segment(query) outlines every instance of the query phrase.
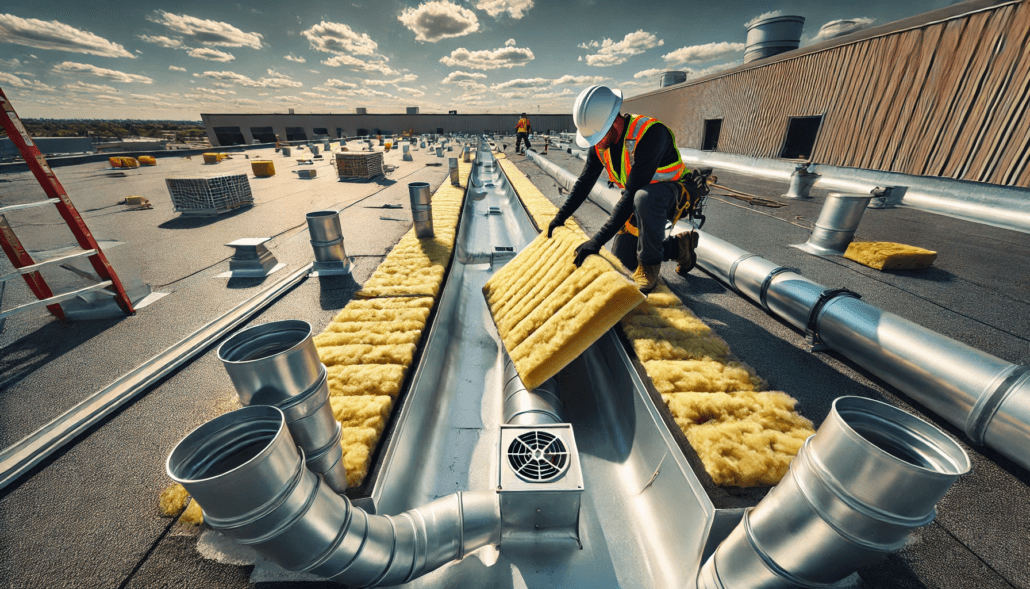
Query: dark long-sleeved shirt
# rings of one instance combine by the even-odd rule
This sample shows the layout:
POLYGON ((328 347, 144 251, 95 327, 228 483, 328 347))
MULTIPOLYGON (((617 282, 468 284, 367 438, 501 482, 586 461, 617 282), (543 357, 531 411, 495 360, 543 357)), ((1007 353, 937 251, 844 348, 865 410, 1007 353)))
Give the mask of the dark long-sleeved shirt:
MULTIPOLYGON (((634 151, 632 166, 620 199, 614 208, 610 217, 594 236, 595 241, 602 245, 608 242, 630 218, 633 212, 633 199, 636 192, 651 182, 658 168, 675 163, 680 157, 671 133, 664 124, 658 123, 650 127, 639 140, 634 151)), ((568 219, 586 199, 601 173, 605 168, 595 149, 590 148, 584 168, 559 212, 559 219, 563 221, 568 219)), ((624 135, 610 148, 609 153, 616 171, 620 170, 623 164, 624 135)))

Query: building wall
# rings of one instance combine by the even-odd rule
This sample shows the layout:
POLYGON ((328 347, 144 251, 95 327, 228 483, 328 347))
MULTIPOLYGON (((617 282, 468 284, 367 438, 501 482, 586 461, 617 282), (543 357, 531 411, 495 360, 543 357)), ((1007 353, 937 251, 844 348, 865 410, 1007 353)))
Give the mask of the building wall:
POLYGON ((717 150, 756 157, 778 158, 784 141, 789 117, 825 115, 810 160, 817 163, 951 178, 1013 186, 1030 185, 1030 1, 990 6, 982 11, 934 18, 937 13, 928 13, 920 24, 854 41, 847 37, 834 47, 791 52, 704 79, 625 100, 623 111, 654 116, 673 128, 680 146, 700 149, 705 119, 722 118, 722 127, 717 150))
MULTIPOLYGON (((39 137, 32 140, 44 155, 59 153, 81 153, 94 151, 94 146, 90 137, 39 137)), ((22 156, 14 144, 8 137, 0 138, 0 158, 7 159, 18 158, 22 156)))
MULTIPOLYGON (((445 133, 461 133, 476 134, 486 132, 513 132, 520 114, 470 114, 466 115, 428 114, 409 115, 405 114, 238 114, 201 114, 212 145, 219 145, 215 131, 215 127, 239 127, 247 144, 253 143, 252 127, 270 127, 285 141, 287 127, 302 127, 309 140, 313 138, 315 128, 326 128, 332 138, 337 138, 336 130, 341 128, 343 137, 355 137, 362 128, 371 134, 376 128, 385 134, 399 134, 412 129, 416 134, 435 133, 440 129, 445 133)), ((534 131, 545 132, 550 129, 556 131, 575 130, 571 114, 544 114, 528 115, 534 131)))

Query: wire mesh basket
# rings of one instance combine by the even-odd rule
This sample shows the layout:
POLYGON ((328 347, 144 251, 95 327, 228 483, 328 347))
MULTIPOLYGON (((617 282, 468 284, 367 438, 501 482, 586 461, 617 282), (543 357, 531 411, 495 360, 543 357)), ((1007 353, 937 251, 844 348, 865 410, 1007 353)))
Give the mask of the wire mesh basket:
POLYGON ((370 153, 335 153, 337 171, 340 178, 370 179, 377 176, 384 175, 383 152, 374 152, 370 153))
POLYGON ((240 207, 253 204, 254 200, 247 174, 237 174, 204 178, 167 178, 166 183, 176 212, 194 216, 213 216, 229 212, 240 207))

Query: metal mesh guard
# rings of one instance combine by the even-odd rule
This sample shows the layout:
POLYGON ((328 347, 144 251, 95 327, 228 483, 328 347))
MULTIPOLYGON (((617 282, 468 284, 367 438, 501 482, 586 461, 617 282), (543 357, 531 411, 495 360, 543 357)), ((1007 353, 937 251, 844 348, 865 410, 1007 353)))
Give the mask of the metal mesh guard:
POLYGON ((508 447, 507 454, 509 466, 520 478, 528 482, 544 482, 552 480, 564 473, 569 463, 568 451, 563 441, 556 436, 546 431, 534 430, 522 434, 515 438, 508 447))

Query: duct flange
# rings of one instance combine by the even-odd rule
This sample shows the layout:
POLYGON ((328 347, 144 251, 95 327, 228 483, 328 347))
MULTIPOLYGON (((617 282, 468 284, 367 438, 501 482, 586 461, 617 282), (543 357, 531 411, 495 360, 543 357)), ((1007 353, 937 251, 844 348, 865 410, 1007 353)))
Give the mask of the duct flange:
POLYGON ((811 198, 810 193, 810 189, 818 179, 819 175, 812 172, 810 168, 811 163, 803 163, 796 166, 794 171, 791 176, 791 180, 789 189, 787 193, 783 195, 785 198, 792 199, 806 200, 811 198))
POLYGON ((308 225, 310 240, 314 253, 315 259, 312 276, 349 275, 351 271, 351 263, 346 254, 340 221, 339 212, 334 210, 325 210, 306 213, 306 220, 308 225))
POLYGON ((849 194, 833 193, 828 196, 822 208, 810 238, 806 243, 790 245, 815 256, 842 256, 853 238, 864 212, 873 196, 869 194, 849 194))

